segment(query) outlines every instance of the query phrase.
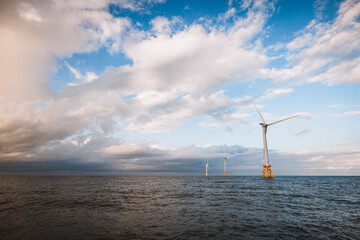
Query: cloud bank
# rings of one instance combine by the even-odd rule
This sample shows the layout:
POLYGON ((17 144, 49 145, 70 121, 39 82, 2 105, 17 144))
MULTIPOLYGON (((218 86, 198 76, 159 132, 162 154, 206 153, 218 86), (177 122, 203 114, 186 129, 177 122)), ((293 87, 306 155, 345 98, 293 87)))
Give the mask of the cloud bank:
MULTIPOLYGON (((109 11, 110 6, 133 11, 141 11, 154 4, 163 4, 163 1, 55 1, 45 3, 38 1, 13 1, 1 3, 0 18, 0 67, 0 161, 5 169, 12 169, 10 162, 22 162, 18 167, 43 163, 51 169, 59 166, 80 169, 87 164, 94 169, 128 171, 172 171, 175 165, 178 171, 198 171, 204 158, 217 158, 226 153, 241 156, 239 166, 257 167, 242 159, 255 160, 245 154, 254 150, 237 147, 212 146, 215 149, 194 147, 172 149, 147 145, 128 144, 115 133, 124 130, 127 134, 169 132, 189 120, 200 118, 207 118, 198 122, 201 127, 217 126, 234 122, 248 123, 253 100, 259 102, 294 92, 292 87, 271 88, 258 96, 245 96, 230 99, 225 93, 223 87, 231 83, 246 83, 261 80, 272 82, 291 82, 289 86, 301 83, 321 82, 329 85, 343 83, 358 83, 360 34, 358 19, 360 11, 360 4, 356 1, 345 1, 340 7, 334 23, 324 23, 314 19, 291 42, 284 44, 289 68, 268 68, 272 60, 262 42, 267 22, 274 10, 274 4, 266 1, 247 1, 237 8, 233 8, 213 19, 202 18, 186 25, 180 17, 155 17, 149 23, 150 29, 143 29, 128 17, 116 16, 109 11), (115 67, 110 66, 102 73, 98 75, 90 71, 83 73, 66 62, 64 63, 77 80, 63 89, 51 89, 48 84, 50 77, 57 69, 57 63, 74 54, 95 52, 104 47, 111 54, 123 53, 132 63, 115 67)), ((346 112, 344 116, 357 114, 357 112, 346 112)), ((303 113, 304 118, 309 118, 310 113, 303 113)), ((296 135, 304 133, 309 130, 303 130, 296 135)), ((259 149, 253 156, 258 156, 259 149)))

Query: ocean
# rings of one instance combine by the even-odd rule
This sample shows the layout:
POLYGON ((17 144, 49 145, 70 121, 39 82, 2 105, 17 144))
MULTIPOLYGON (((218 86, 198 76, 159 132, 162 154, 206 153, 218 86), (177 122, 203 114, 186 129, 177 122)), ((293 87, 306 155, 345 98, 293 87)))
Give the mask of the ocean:
POLYGON ((208 176, 189 177, 171 176, 1 176, 0 181, 0 239, 180 239, 360 239, 360 177, 297 177, 278 176, 274 179, 263 179, 259 176, 208 176))

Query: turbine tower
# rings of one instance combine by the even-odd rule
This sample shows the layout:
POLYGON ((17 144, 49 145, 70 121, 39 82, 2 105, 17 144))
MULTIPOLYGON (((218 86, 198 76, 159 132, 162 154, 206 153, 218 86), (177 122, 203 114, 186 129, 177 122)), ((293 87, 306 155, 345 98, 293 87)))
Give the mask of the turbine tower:
POLYGON ((208 169, 210 169, 208 163, 208 159, 205 166, 206 168, 206 175, 204 176, 208 176, 208 169))
POLYGON ((225 156, 224 159, 224 176, 228 176, 227 171, 227 167, 226 166, 227 162, 227 158, 225 156))
POLYGON ((263 122, 259 124, 262 126, 263 139, 264 148, 265 164, 264 166, 263 164, 263 168, 262 177, 265 178, 274 178, 274 175, 271 166, 269 163, 268 151, 266 135, 267 131, 267 127, 278 123, 292 118, 297 117, 297 115, 291 116, 278 121, 267 124, 256 106, 257 105, 254 105, 263 122))

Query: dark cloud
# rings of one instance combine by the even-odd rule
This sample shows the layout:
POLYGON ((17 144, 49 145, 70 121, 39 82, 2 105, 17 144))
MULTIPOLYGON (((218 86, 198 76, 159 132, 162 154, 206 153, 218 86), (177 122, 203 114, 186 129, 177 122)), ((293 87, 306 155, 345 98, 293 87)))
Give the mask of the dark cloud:
MULTIPOLYGON (((139 174, 192 175, 202 175, 205 170, 205 162, 209 160, 210 174, 219 175, 223 174, 223 156, 228 157, 228 174, 233 175, 260 175, 262 171, 263 159, 263 149, 257 148, 246 148, 236 145, 229 146, 225 145, 203 147, 191 146, 179 148, 163 148, 146 144, 132 145, 125 144, 111 145, 111 140, 99 135, 81 146, 70 143, 55 145, 40 153, 41 159, 17 159, 0 161, 0 174, 76 174, 104 175, 119 174, 139 174)), ((273 167, 274 175, 332 175, 357 174, 360 169, 357 160, 360 156, 360 151, 303 152, 297 153, 283 153, 275 151, 269 151, 270 163, 273 167)))

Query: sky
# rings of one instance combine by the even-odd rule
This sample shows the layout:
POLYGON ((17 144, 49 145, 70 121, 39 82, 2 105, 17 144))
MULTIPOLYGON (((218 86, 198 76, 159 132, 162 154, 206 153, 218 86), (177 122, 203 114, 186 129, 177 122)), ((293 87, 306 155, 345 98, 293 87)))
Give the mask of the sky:
POLYGON ((289 0, 268 1, 264 0, 222 1, 182 0, 117 0, 80 1, 46 0, 0 1, 0 174, 70 174, 111 175, 115 174, 172 175, 200 175, 205 173, 205 162, 209 161, 210 175, 221 175, 223 171, 223 156, 228 157, 228 175, 260 175, 264 164, 261 120, 254 107, 255 103, 268 123, 293 115, 298 117, 268 127, 267 135, 270 161, 275 175, 360 175, 360 33, 360 0, 331 1, 289 0))

